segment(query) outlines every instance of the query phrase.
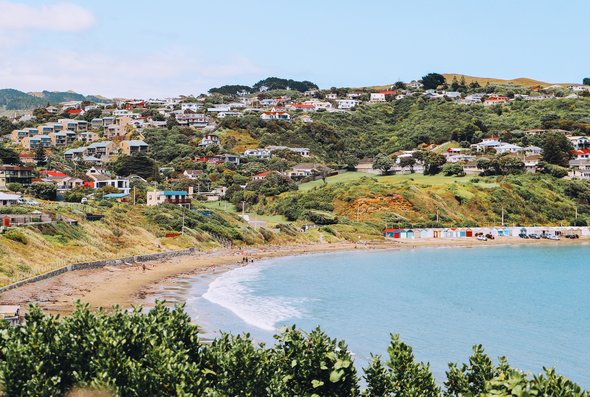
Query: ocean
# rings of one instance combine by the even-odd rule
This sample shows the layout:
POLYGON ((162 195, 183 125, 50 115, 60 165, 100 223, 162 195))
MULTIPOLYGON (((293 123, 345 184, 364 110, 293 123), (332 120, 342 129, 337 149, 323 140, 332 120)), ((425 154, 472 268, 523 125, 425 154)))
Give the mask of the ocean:
POLYGON ((220 330, 236 333, 249 332, 256 341, 273 343, 273 335, 281 326, 294 324, 307 331, 319 326, 332 337, 346 340, 360 368, 367 363, 370 353, 385 354, 390 333, 399 333, 404 341, 410 344, 419 360, 429 362, 438 381, 443 382, 448 362, 466 362, 474 344, 482 344, 493 358, 504 355, 514 367, 535 373, 541 372, 543 366, 551 367, 586 388, 590 388, 590 287, 589 246, 561 246, 540 245, 466 248, 426 248, 385 251, 359 251, 309 255, 271 259, 217 274, 201 275, 192 279, 186 308, 195 321, 202 326, 206 337, 215 337, 220 330))

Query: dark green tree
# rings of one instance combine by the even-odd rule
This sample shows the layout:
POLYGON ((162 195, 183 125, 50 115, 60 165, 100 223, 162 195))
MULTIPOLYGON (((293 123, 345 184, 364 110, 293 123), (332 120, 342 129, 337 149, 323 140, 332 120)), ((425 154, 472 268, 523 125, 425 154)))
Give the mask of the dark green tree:
POLYGON ((444 76, 440 74, 436 73, 430 73, 424 76, 423 76, 421 81, 424 87, 424 89, 435 89, 439 86, 443 85, 447 82, 444 76))
POLYGON ((543 150, 542 154, 542 158, 545 162, 565 167, 569 167, 569 160, 571 160, 573 147, 571 142, 562 132, 551 132, 543 135, 543 141, 541 146, 543 150))
POLYGON ((19 155, 11 148, 0 144, 0 163, 5 164, 19 164, 20 162, 19 155))
POLYGON ((57 196, 57 188, 55 184, 51 183, 37 182, 33 182, 29 187, 29 193, 33 196, 40 199, 47 200, 55 200, 57 196))
POLYGON ((393 167, 394 166, 394 162, 389 156, 381 154, 379 154, 374 158, 373 163, 373 169, 377 169, 381 171, 383 175, 387 175, 393 167))

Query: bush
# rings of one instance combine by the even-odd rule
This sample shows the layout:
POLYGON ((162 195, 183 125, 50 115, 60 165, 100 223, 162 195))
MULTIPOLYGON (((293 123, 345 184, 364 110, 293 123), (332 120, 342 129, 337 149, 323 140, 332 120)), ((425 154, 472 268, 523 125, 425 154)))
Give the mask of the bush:
POLYGON ((29 188, 30 194, 37 198, 45 200, 55 200, 57 195, 57 188, 53 183, 34 182, 29 188))
POLYGON ((10 229, 4 233, 3 236, 8 239, 17 242, 27 245, 28 241, 27 237, 20 231, 16 229, 10 229))
POLYGON ((466 175, 461 165, 457 163, 447 163, 449 164, 445 164, 442 168, 442 171, 443 175, 448 176, 456 176, 460 177, 466 175))
POLYGON ((24 187, 21 183, 17 183, 13 182, 14 183, 8 183, 6 186, 9 191, 14 192, 22 192, 24 191, 24 187))

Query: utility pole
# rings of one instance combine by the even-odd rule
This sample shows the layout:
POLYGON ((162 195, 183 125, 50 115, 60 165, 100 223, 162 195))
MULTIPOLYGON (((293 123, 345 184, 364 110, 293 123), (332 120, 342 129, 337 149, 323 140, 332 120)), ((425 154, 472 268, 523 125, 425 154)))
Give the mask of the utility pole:
POLYGON ((242 201, 242 218, 246 217, 245 216, 245 201, 242 201))
POLYGON ((135 207, 136 203, 136 188, 134 185, 133 190, 133 204, 135 207))
POLYGON ((501 226, 504 226, 504 207, 502 207, 501 218, 501 226))
POLYGON ((436 217, 436 221, 438 225, 439 223, 439 211, 437 208, 436 217))
POLYGON ((183 211, 182 220, 182 225, 181 234, 184 235, 184 230, 185 220, 185 216, 183 211))

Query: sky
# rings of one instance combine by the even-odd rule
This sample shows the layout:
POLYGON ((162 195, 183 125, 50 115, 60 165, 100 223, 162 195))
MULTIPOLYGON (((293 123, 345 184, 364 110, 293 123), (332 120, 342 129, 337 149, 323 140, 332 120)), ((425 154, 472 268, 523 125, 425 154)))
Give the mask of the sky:
POLYGON ((238 0, 208 1, 196 0, 0 0, 0 88, 13 88, 25 91, 73 91, 110 97, 143 98, 198 94, 224 84, 251 84, 270 76, 313 81, 322 88, 385 85, 399 80, 410 81, 430 72, 451 73, 500 78, 528 77, 552 83, 567 82, 579 83, 590 74, 589 28, 590 0, 300 0, 296 1, 238 0))

